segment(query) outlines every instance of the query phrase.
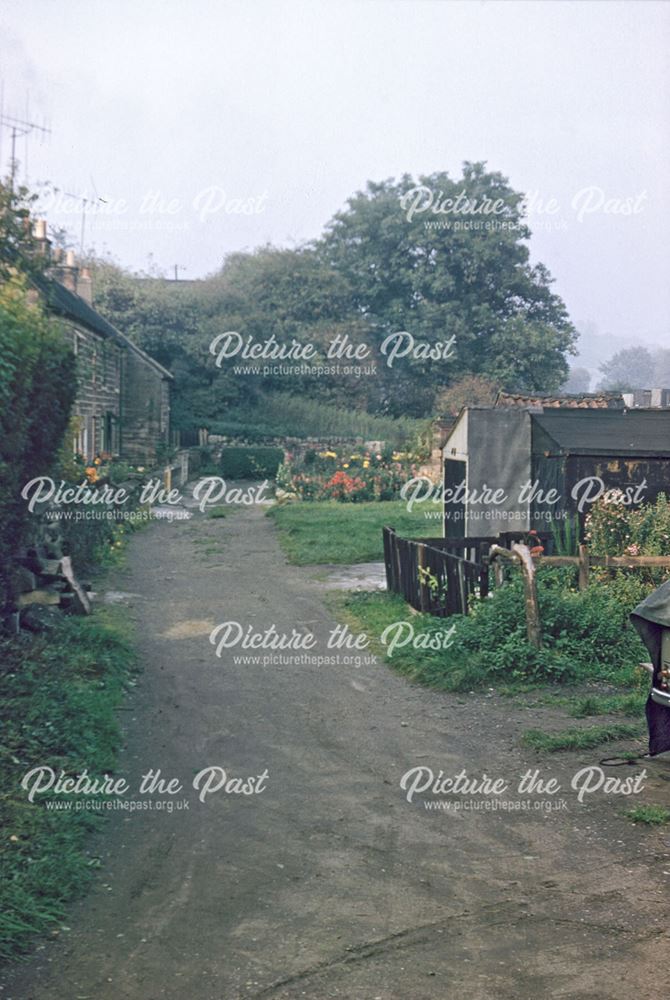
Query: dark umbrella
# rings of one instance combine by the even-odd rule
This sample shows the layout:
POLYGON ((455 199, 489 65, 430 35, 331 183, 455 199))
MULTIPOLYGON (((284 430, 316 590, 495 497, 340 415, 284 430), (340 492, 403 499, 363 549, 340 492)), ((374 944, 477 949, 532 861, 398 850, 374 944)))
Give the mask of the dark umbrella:
MULTIPOLYGON (((631 614, 631 620, 650 652, 653 668, 653 686, 646 705, 646 714, 649 731, 649 753, 653 756, 670 749, 670 678, 662 675, 663 632, 670 631, 670 580, 659 587, 637 606, 631 614)), ((667 659, 670 655, 670 634, 666 639, 665 654, 667 659)))

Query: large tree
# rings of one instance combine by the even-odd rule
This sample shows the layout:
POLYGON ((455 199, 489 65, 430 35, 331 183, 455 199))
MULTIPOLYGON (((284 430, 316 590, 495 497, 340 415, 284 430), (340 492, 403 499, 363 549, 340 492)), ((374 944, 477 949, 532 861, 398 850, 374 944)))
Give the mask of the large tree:
POLYGON ((670 387, 670 350, 662 348, 649 349, 641 346, 620 350, 599 367, 603 377, 601 384, 602 388, 622 390, 645 389, 661 387, 670 387))
POLYGON ((539 391, 557 390, 568 374, 566 353, 573 353, 576 335, 562 300, 551 289, 552 279, 543 264, 530 265, 527 241, 531 234, 523 219, 522 194, 513 190, 501 173, 487 172, 483 163, 464 163, 462 178, 454 179, 443 173, 371 184, 350 199, 346 208, 335 216, 317 247, 324 260, 346 278, 352 290, 352 306, 367 324, 378 347, 390 332, 407 331, 418 340, 436 344, 455 337, 453 359, 433 361, 407 356, 402 363, 382 367, 381 407, 393 413, 421 413, 430 407, 435 388, 466 373, 479 373, 501 382, 508 389, 539 391))
MULTIPOLYGON (((176 418, 181 425, 220 420, 232 406, 263 399, 263 394, 279 390, 313 397, 328 403, 394 415, 429 416, 434 410, 436 393, 467 375, 480 375, 509 390, 550 391, 559 388, 568 373, 566 354, 573 350, 574 332, 562 302, 551 290, 551 278, 543 265, 530 266, 520 196, 500 174, 487 172, 482 164, 466 164, 461 180, 453 181, 444 174, 370 185, 330 222, 321 241, 295 249, 260 248, 254 252, 230 254, 219 273, 197 283, 135 278, 108 264, 96 267, 96 303, 102 312, 176 374, 176 418), (312 343, 318 348, 313 364, 329 367, 327 375, 234 372, 235 365, 248 363, 242 357, 230 358, 218 368, 208 348, 214 337, 235 330, 244 340, 312 343), (369 348, 377 375, 335 374, 327 350, 336 338, 346 336, 349 345, 369 348), (405 334, 394 362, 382 348, 387 337, 405 334), (441 344, 447 357, 431 360, 425 353, 441 344), (432 207, 444 208, 447 199, 452 199, 452 211, 434 214, 432 207)), ((341 368, 353 358, 340 356, 341 368)))
POLYGON ((217 336, 232 330, 259 343, 273 337, 278 344, 290 344, 292 340, 316 345, 317 353, 310 365, 326 365, 328 345, 335 336, 346 334, 352 343, 360 343, 366 332, 365 322, 352 310, 350 291, 344 278, 331 268, 310 248, 291 250, 263 247, 251 253, 231 253, 220 272, 200 282, 175 281, 128 274, 112 261, 93 261, 95 305, 106 317, 175 374, 174 415, 178 426, 203 425, 223 419, 231 406, 261 401, 265 392, 279 390, 318 397, 321 401, 367 409, 369 380, 339 375, 236 373, 234 368, 257 366, 241 356, 230 357, 217 366, 209 347, 217 336))

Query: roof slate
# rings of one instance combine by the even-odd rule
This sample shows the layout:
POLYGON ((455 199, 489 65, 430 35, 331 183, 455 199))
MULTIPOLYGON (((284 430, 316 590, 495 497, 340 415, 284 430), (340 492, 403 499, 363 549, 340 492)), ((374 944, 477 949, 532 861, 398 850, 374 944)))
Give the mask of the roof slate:
POLYGON ((500 391, 496 399, 495 408, 515 407, 579 409, 593 409, 624 408, 624 403, 621 392, 608 392, 576 394, 550 395, 537 394, 527 395, 500 391))
POLYGON ((84 326, 100 336, 113 339, 122 346, 133 351, 165 378, 173 379, 173 375, 157 361, 110 323, 82 298, 71 291, 59 282, 42 275, 33 275, 31 279, 43 296, 49 308, 60 315, 84 326))
POLYGON ((670 410, 622 410, 614 409, 574 410, 555 409, 531 415, 533 421, 553 439, 562 453, 573 454, 613 456, 624 455, 670 457, 670 410))

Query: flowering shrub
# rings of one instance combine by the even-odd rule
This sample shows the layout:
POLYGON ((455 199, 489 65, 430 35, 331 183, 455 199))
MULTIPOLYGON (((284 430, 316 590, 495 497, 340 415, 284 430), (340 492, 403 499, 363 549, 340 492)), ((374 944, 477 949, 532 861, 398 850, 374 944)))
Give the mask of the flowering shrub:
POLYGON ((326 498, 341 501, 351 501, 369 499, 368 495, 368 486, 362 478, 355 476, 351 476, 342 470, 336 472, 323 488, 323 492, 326 498))
MULTIPOLYGON (((620 556, 670 556, 670 502, 665 494, 659 494, 655 502, 633 509, 622 504, 615 495, 610 501, 603 498, 594 505, 585 522, 586 531, 585 538, 593 555, 620 556)), ((670 572, 665 568, 639 567, 633 570, 623 569, 617 571, 617 577, 633 573, 640 584, 660 584, 670 576, 670 572)), ((597 574, 601 579, 609 575, 606 569, 597 574)))
POLYGON ((380 453, 361 451, 350 453, 339 453, 335 450, 317 451, 307 451, 302 461, 283 465, 277 474, 277 486, 281 489, 283 498, 295 497, 305 500, 335 500, 339 502, 356 502, 397 499, 404 483, 416 474, 416 468, 408 454, 390 450, 380 453))
POLYGON ((659 494, 655 502, 633 509, 618 502, 616 496, 609 500, 602 499, 595 504, 586 519, 586 539, 593 555, 670 555, 670 502, 665 494, 659 494))
POLYGON ((79 483, 85 478, 89 484, 101 486, 107 484, 118 485, 131 478, 137 478, 147 471, 144 466, 136 466, 114 458, 108 454, 102 453, 93 459, 91 463, 87 465, 80 456, 76 456, 66 469, 61 470, 63 477, 74 484, 79 483))

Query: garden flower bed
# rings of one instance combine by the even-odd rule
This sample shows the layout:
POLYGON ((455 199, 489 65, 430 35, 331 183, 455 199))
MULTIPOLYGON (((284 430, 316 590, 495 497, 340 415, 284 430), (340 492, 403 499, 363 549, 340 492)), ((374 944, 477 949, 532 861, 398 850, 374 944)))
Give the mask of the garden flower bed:
POLYGON ((280 495, 287 499, 318 500, 331 500, 350 503, 398 499, 403 485, 416 474, 417 466, 412 455, 387 449, 377 452, 362 449, 355 451, 335 449, 323 451, 307 451, 301 461, 289 458, 280 468, 277 475, 277 484, 280 495))

